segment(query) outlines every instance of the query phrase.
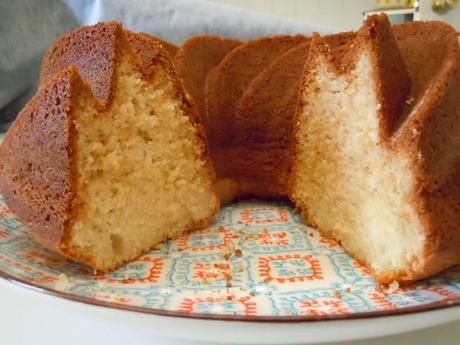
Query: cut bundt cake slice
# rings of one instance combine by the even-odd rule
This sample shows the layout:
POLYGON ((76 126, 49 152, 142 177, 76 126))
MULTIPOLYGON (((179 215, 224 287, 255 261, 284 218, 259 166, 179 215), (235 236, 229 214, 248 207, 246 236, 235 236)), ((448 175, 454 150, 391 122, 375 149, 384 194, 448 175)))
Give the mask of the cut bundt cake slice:
MULTIPOLYGON (((263 180, 259 175, 257 169, 252 169, 253 175, 246 174, 247 165, 245 160, 247 156, 246 145, 238 145, 238 141, 243 128, 236 119, 237 105, 249 85, 271 63, 290 49, 308 41, 307 37, 302 35, 292 36, 282 36, 266 37, 248 42, 237 47, 224 57, 218 66, 213 69, 208 75, 205 86, 205 100, 208 123, 207 128, 207 134, 211 157, 215 167, 218 180, 217 187, 221 196, 225 195, 227 201, 243 196, 269 197, 278 196, 267 185, 261 186, 258 182, 263 180)), ((252 159, 255 165, 263 166, 264 162, 258 160, 259 155, 253 155, 252 159)))
POLYGON ((301 92, 301 103, 295 124, 295 150, 291 194, 306 220, 327 234, 339 240, 350 253, 370 267, 379 283, 416 280, 434 274, 460 261, 460 93, 459 45, 456 32, 446 24, 433 22, 405 24, 392 29, 385 15, 368 18, 354 38, 340 45, 329 38, 314 37, 306 66, 301 92))
POLYGON ((57 40, 49 50, 43 63, 40 86, 36 94, 19 115, 0 147, 0 192, 6 199, 7 204, 28 227, 33 235, 44 244, 75 260, 86 263, 98 271, 109 271, 140 255, 167 238, 178 236, 181 232, 206 226, 211 222, 218 209, 218 200, 213 190, 214 175, 206 154, 206 146, 202 129, 197 120, 195 112, 174 72, 167 52, 152 38, 147 35, 127 38, 119 23, 109 23, 81 28, 57 40))

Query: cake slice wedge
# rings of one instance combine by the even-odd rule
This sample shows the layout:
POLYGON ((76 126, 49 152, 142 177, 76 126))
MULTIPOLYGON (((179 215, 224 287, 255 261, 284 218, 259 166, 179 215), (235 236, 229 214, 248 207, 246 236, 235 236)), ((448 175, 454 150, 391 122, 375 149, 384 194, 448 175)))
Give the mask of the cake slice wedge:
POLYGON ((460 261, 460 162, 458 133, 460 129, 460 98, 458 90, 460 80, 458 39, 454 30, 446 24, 434 22, 406 24, 392 28, 385 15, 368 18, 354 38, 339 46, 326 37, 314 36, 306 66, 295 130, 295 147, 291 195, 308 223, 320 229, 324 234, 339 240, 347 251, 370 268, 378 282, 384 284, 394 281, 405 282, 420 279, 437 273, 460 261))
POLYGON ((81 28, 59 39, 48 52, 44 60, 39 90, 19 115, 0 147, 0 192, 6 199, 7 204, 28 227, 35 238, 51 248, 74 260, 85 263, 98 271, 110 271, 146 252, 154 246, 185 231, 204 227, 211 223, 220 203, 213 189, 214 173, 207 157, 205 139, 194 109, 175 74, 167 52, 154 40, 144 35, 131 44, 119 23, 108 23, 81 28))

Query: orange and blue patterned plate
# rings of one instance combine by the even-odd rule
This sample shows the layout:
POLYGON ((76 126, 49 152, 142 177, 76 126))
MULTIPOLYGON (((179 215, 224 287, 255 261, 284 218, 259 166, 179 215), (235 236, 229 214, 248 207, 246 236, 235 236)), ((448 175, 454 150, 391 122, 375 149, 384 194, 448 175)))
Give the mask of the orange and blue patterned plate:
POLYGON ((222 209, 214 225, 206 229, 185 234, 181 238, 167 243, 110 274, 94 276, 89 269, 47 250, 30 238, 25 228, 8 208, 0 196, 0 277, 65 298, 97 305, 148 313, 189 317, 247 320, 287 320, 298 321, 379 316, 436 309, 460 304, 460 266, 454 267, 442 274, 409 287, 391 286, 385 289, 378 287, 367 269, 343 250, 339 244, 304 224, 288 203, 249 201, 228 205, 222 209))

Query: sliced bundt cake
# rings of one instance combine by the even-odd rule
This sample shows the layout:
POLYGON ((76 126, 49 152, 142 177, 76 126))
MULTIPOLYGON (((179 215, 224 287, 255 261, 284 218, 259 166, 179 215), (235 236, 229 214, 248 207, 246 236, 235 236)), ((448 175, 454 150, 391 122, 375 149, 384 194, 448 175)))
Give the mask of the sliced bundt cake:
MULTIPOLYGON (((392 26, 385 15, 369 17, 359 32, 320 37, 288 36, 270 37, 243 43, 205 36, 190 40, 177 52, 176 63, 181 77, 196 100, 206 131, 211 157, 219 178, 216 185, 221 201, 247 196, 291 198, 308 223, 341 242, 350 253, 369 267, 380 283, 421 279, 460 262, 460 54, 457 33, 450 26, 437 22, 421 22, 392 26)), ((126 32, 115 22, 80 29, 61 38, 48 51, 42 67, 39 90, 20 115, 0 147, 0 190, 8 204, 42 242, 70 257, 102 271, 112 270, 163 240, 210 223, 220 203, 213 190, 214 176, 206 154, 206 146, 200 120, 173 69, 168 53, 151 35, 126 32)))
POLYGON ((154 39, 146 35, 125 34, 118 23, 110 23, 81 28, 57 40, 44 59, 38 92, 22 111, 0 146, 0 193, 4 195, 8 205, 29 228, 34 236, 48 246, 73 259, 83 262, 100 271, 109 271, 149 250, 153 246, 170 237, 177 237, 181 232, 205 226, 211 223, 218 208, 218 200, 212 188, 214 178, 213 171, 206 155, 206 143, 194 110, 173 70, 168 54, 154 39))
POLYGON ((342 44, 317 36, 313 38, 301 88, 301 105, 296 119, 295 134, 295 148, 291 196, 308 222, 340 241, 349 252, 371 268, 377 280, 382 283, 420 279, 438 272, 460 261, 460 92, 459 45, 456 31, 445 24, 434 22, 420 22, 391 27, 386 16, 370 17, 354 38, 342 44))

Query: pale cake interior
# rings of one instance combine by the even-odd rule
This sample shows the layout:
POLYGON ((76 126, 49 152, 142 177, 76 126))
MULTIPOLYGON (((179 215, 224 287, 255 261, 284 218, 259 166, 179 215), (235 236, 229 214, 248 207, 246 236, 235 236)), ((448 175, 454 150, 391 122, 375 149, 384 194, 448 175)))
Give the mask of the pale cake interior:
POLYGON ((293 188, 293 197, 306 212, 308 219, 326 233, 339 240, 351 254, 370 265, 376 274, 391 276, 402 270, 410 269, 410 265, 417 265, 419 255, 423 252, 424 238, 421 225, 409 201, 414 184, 413 175, 409 167, 409 161, 402 155, 388 150, 379 138, 379 119, 377 113, 381 106, 377 100, 370 59, 367 53, 362 53, 352 72, 339 75, 319 56, 316 61, 315 77, 308 85, 302 96, 307 103, 299 114, 296 137, 298 153, 293 188))
POLYGON ((152 81, 143 79, 128 55, 124 52, 117 71, 113 103, 105 112, 98 112, 91 96, 79 96, 78 115, 74 120, 77 134, 77 199, 82 201, 71 229, 70 248, 75 253, 90 253, 84 256, 102 270, 109 270, 141 254, 165 239, 178 236, 182 231, 210 222, 218 207, 218 200, 212 188, 212 176, 203 158, 204 144, 197 136, 197 130, 182 110, 171 77, 159 67, 152 81))

